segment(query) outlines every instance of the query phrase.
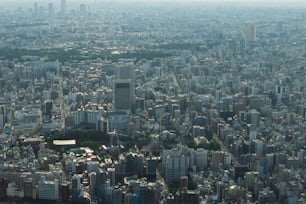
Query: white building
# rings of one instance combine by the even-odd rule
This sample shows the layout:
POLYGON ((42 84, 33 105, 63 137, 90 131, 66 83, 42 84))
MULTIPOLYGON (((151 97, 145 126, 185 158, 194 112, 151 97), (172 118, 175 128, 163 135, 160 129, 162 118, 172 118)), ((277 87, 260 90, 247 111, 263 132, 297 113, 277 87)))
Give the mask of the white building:
POLYGON ((256 41, 256 28, 255 24, 251 23, 249 24, 247 24, 244 30, 244 36, 246 41, 256 41))
POLYGON ((13 183, 9 183, 7 189, 6 188, 6 193, 8 197, 16 197, 23 198, 23 192, 19 189, 17 187, 15 182, 11 182, 13 183))
POLYGON ((62 16, 65 16, 67 11, 67 4, 66 0, 61 0, 60 13, 62 16))
POLYGON ((109 127, 109 123, 108 123, 109 121, 105 118, 101 117, 100 120, 99 118, 96 124, 96 130, 102 132, 106 133, 107 131, 108 133, 109 127))
POLYGON ((205 131, 204 127, 201 127, 196 125, 192 127, 192 131, 193 137, 204 136, 205 136, 205 131))
POLYGON ((38 197, 39 199, 48 200, 58 200, 59 198, 59 181, 56 179, 52 181, 46 181, 44 177, 41 177, 40 181, 38 183, 38 197))
POLYGON ((83 124, 92 125, 93 127, 97 127, 96 126, 100 117, 100 113, 98 111, 88 110, 79 110, 75 112, 74 116, 74 120, 75 126, 78 126, 83 124))
POLYGON ((86 121, 86 116, 85 118, 86 112, 83 110, 79 110, 75 112, 74 117, 74 122, 75 126, 78 126, 86 121))
POLYGON ((162 157, 162 164, 164 172, 165 177, 167 182, 179 181, 180 177, 182 176, 186 176, 188 172, 188 168, 190 167, 190 156, 188 150, 189 149, 183 149, 183 147, 178 145, 177 149, 167 150, 164 151, 162 157))

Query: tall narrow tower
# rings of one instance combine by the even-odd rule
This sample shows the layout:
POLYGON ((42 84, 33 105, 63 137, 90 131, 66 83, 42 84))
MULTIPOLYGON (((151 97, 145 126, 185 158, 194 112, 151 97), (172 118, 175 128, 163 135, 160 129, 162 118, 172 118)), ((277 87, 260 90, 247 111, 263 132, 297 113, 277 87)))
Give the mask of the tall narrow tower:
POLYGON ((134 67, 131 65, 125 65, 127 66, 122 66, 116 67, 116 68, 113 91, 113 106, 115 110, 132 110, 134 102, 134 90, 135 92, 134 83, 134 67))
POLYGON ((49 2, 51 3, 48 3, 48 15, 49 17, 53 16, 53 3, 49 2))
POLYGON ((38 14, 38 3, 36 1, 34 4, 34 15, 37 16, 38 14))
POLYGON ((249 24, 247 24, 245 28, 244 33, 245 40, 249 42, 256 41, 256 28, 255 24, 251 23, 249 24))
POLYGON ((132 84, 130 79, 116 79, 114 82, 114 89, 113 106, 115 110, 131 110, 132 108, 132 93, 131 95, 132 89, 132 84))
POLYGON ((65 16, 67 11, 66 12, 67 8, 67 4, 66 0, 61 0, 60 13, 62 16, 65 16))

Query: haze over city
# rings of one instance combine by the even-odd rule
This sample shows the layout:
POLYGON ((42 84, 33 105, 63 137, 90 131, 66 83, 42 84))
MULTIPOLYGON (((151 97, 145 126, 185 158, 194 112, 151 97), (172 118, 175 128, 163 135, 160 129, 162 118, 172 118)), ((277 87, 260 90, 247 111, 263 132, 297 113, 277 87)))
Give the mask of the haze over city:
POLYGON ((0 203, 13 203, 145 204, 164 204, 271 203, 306 204, 306 54, 305 45, 306 21, 304 1, 268 1, 202 0, 195 1, 179 0, 153 0, 149 1, 129 0, 86 0, 26 0, 10 1, 0 0, 0 203))

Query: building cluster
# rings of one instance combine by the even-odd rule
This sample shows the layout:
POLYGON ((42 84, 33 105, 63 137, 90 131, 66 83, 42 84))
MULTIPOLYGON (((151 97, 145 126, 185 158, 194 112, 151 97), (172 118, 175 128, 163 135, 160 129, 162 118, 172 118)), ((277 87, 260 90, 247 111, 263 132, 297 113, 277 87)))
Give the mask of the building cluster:
POLYGON ((0 199, 50 200, 66 203, 110 203, 114 204, 147 203, 180 204, 201 203, 273 203, 306 204, 306 133, 306 100, 304 36, 305 31, 303 11, 291 7, 290 13, 282 9, 267 13, 263 7, 236 7, 241 15, 233 14, 232 8, 208 6, 204 8, 191 5, 187 7, 157 7, 136 6, 132 8, 119 4, 104 5, 101 9, 94 3, 95 9, 90 10, 88 4, 81 4, 77 10, 69 8, 69 2, 61 0, 58 8, 51 3, 46 6, 35 3, 33 8, 21 8, 4 11, 0 9, 1 34, 0 51, 0 199), (68 132, 94 132, 110 138, 107 144, 95 141, 100 148, 79 147, 76 140, 50 141, 54 134, 63 133, 63 140, 68 132), (250 24, 244 17, 250 17, 250 9, 255 17, 250 24), (51 147, 61 145, 59 152, 51 147))

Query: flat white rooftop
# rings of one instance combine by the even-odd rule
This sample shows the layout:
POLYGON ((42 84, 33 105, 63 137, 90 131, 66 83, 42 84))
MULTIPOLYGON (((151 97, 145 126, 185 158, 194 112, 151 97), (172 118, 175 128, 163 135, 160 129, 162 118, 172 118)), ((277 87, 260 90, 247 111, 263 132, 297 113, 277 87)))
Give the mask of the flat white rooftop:
POLYGON ((75 145, 76 144, 76 140, 53 140, 53 144, 56 145, 62 146, 69 145, 75 145))

